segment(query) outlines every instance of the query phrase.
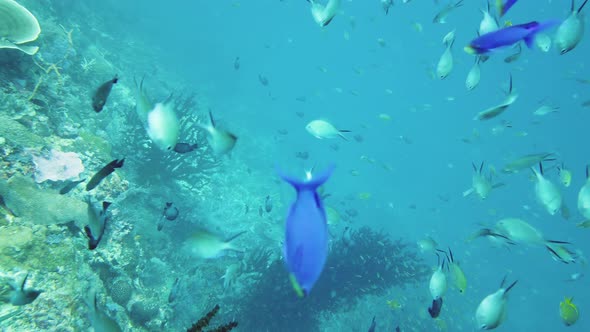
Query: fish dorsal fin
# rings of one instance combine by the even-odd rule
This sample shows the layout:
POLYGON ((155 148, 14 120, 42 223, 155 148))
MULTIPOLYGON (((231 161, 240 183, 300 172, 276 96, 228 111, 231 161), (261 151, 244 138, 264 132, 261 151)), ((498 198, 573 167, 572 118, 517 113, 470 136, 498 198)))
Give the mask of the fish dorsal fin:
POLYGON ((513 80, 511 72, 509 75, 509 94, 511 94, 513 90, 513 80))
POLYGON ((483 167, 484 165, 484 161, 482 161, 480 166, 479 169, 479 174, 482 174, 483 167))
POLYGON ((508 286, 504 292, 504 296, 506 296, 507 293, 517 284, 518 280, 514 281, 510 286, 508 286))
POLYGON ((242 235, 248 231, 245 230, 243 231, 242 231, 232 236, 225 240, 226 243, 228 243, 232 241, 238 237, 242 235))
POLYGON ((585 173, 586 177, 586 179, 589 179, 590 165, 586 165, 585 173))
POLYGON ((103 201, 102 205, 103 209, 103 213, 104 211, 105 213, 108 208, 112 203, 107 201, 103 201))
POLYGON ((21 285, 21 291, 24 291, 24 287, 28 278, 29 274, 30 273, 27 273, 21 285))
POLYGON ((210 125, 214 128, 216 127, 213 115, 212 116, 212 112, 213 111, 209 110, 209 117, 210 125))
POLYGON ((540 174, 543 175, 544 175, 543 169, 542 162, 539 162, 539 166, 540 174))
MULTIPOLYGON (((585 0, 582 4, 578 9, 576 13, 579 14, 584 7, 588 1, 589 0, 585 0)), ((572 12, 574 9, 575 8, 572 8, 572 12)), ((573 4, 573 0, 572 1, 572 6, 573 4)))

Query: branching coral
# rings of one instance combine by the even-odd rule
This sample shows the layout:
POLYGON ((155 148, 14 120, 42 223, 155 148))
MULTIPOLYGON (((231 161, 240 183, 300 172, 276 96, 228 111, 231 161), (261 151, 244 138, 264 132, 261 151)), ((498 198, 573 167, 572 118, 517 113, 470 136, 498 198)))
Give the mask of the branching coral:
POLYGON ((351 241, 336 240, 330 252, 323 274, 308 297, 301 299, 296 297, 288 281, 287 272, 281 260, 275 260, 267 267, 264 259, 252 259, 249 264, 259 264, 255 267, 261 273, 261 277, 247 289, 251 291, 243 297, 243 301, 237 304, 240 320, 245 331, 316 331, 320 312, 334 310, 350 304, 363 295, 380 293, 393 286, 404 286, 408 284, 422 282, 429 275, 429 269, 414 252, 407 250, 408 246, 400 241, 392 242, 386 234, 374 231, 365 227, 351 234, 351 241), (274 316, 278 319, 267 319, 274 316))
MULTIPOLYGON (((205 328, 209 326, 210 322, 219 310, 219 305, 216 305, 213 309, 200 319, 187 330, 187 332, 201 332, 205 328)), ((207 330, 210 332, 229 332, 234 328, 238 326, 238 324, 235 320, 231 322, 223 325, 211 330, 207 330)))

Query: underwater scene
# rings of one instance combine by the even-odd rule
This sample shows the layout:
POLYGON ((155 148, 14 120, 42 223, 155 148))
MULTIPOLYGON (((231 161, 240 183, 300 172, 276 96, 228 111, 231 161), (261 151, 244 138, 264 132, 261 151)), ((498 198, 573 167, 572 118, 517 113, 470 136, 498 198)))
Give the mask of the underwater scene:
POLYGON ((586 29, 587 0, 170 0, 0 0, 0 331, 215 331, 292 332, 569 331, 590 331, 590 295, 588 263, 590 252, 590 47, 586 29))

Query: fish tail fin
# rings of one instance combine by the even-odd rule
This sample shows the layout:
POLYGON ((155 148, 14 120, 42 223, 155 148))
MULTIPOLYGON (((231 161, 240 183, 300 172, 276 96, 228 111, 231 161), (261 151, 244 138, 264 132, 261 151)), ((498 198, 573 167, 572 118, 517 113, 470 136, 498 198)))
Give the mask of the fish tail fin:
POLYGON ((559 25, 563 21, 557 20, 549 20, 542 23, 539 23, 539 25, 531 31, 531 33, 527 35, 524 39, 525 43, 526 44, 528 48, 533 48, 534 45, 534 41, 538 33, 539 33, 552 28, 559 25))
POLYGON ((277 167, 277 172, 282 179, 290 184, 298 191, 305 189, 310 190, 314 190, 324 184, 328 180, 332 173, 335 167, 333 164, 329 168, 318 175, 313 175, 308 179, 302 181, 302 180, 295 178, 284 173, 277 167))

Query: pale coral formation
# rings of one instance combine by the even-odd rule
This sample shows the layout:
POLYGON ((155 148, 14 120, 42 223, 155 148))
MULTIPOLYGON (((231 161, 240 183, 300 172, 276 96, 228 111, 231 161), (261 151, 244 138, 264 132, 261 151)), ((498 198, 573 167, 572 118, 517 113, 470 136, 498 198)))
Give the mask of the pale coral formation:
POLYGON ((33 155, 33 162, 35 165, 35 180, 38 184, 48 180, 57 181, 74 180, 78 180, 80 174, 84 171, 84 167, 82 161, 76 152, 63 152, 53 149, 47 157, 48 158, 33 155))

